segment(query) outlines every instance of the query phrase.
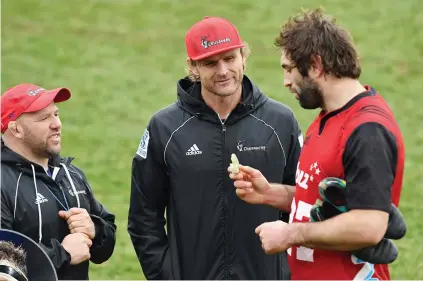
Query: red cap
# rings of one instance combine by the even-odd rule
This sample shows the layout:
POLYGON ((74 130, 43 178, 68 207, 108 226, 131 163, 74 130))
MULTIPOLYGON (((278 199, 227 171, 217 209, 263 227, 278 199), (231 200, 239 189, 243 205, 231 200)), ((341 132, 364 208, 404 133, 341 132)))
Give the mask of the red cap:
POLYGON ((186 48, 188 57, 194 60, 198 60, 215 55, 219 53, 243 47, 244 45, 236 27, 229 21, 223 18, 215 17, 205 17, 205 18, 193 25, 188 31, 185 38, 186 48))
POLYGON ((8 127, 9 122, 17 119, 21 114, 29 112, 36 112, 48 106, 53 101, 57 103, 68 100, 71 96, 71 92, 65 88, 58 88, 51 90, 47 90, 36 85, 25 83, 24 84, 20 84, 8 89, 1 97, 1 132, 4 133, 8 127))

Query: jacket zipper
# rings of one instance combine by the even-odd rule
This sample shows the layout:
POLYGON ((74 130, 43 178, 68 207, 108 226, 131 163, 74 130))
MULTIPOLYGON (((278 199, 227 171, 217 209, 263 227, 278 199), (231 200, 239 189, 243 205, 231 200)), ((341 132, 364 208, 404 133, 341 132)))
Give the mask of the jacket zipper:
POLYGON ((227 167, 225 167, 226 163, 225 151, 226 147, 226 128, 225 123, 226 121, 229 116, 225 119, 224 123, 221 119, 219 115, 218 117, 221 123, 222 129, 222 150, 223 166, 222 173, 223 171, 222 180, 223 178, 222 186, 222 190, 223 198, 222 202, 223 206, 223 218, 224 242, 224 268, 225 274, 223 279, 230 279, 230 265, 228 261, 229 259, 228 255, 229 253, 228 237, 227 228, 227 203, 228 205, 227 198, 227 193, 224 185, 227 167))

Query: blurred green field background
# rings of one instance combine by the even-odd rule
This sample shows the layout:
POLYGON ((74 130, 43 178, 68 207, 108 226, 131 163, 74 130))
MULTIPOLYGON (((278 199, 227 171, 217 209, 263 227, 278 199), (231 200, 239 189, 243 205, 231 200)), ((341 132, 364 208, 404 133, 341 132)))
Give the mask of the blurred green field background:
POLYGON ((131 161, 148 120, 153 113, 176 99, 176 81, 185 75, 185 54, 184 37, 188 27, 206 15, 226 16, 237 26, 243 38, 252 48, 247 73, 268 95, 290 106, 295 111, 304 131, 318 111, 304 111, 283 85, 282 71, 279 66, 279 53, 273 45, 273 40, 284 20, 301 9, 321 6, 351 32, 361 54, 363 70, 362 82, 373 86, 384 95, 397 116, 406 141, 406 160, 405 179, 401 207, 409 227, 407 236, 397 244, 401 253, 392 267, 392 279, 423 279, 423 166, 423 32, 423 1, 415 0, 355 0, 314 0, 278 1, 216 0, 211 2, 171 0, 144 1, 140 0, 3 0, 1 9, 2 23, 1 53, 2 57, 1 90, 22 82, 36 83, 48 88, 63 86, 69 87, 73 93, 72 99, 60 106, 63 124, 63 154, 75 156, 75 163, 85 171, 98 199, 117 216, 118 239, 113 258, 101 265, 91 265, 90 276, 92 280, 139 280, 144 278, 126 229, 129 197, 131 161))

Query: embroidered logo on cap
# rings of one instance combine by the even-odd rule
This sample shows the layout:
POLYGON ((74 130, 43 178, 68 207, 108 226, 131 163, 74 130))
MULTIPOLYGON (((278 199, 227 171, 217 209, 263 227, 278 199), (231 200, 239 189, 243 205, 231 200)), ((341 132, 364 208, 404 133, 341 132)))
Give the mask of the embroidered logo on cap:
POLYGON ((204 36, 206 37, 202 37, 201 41, 202 47, 206 49, 212 46, 217 45, 224 43, 230 42, 231 40, 230 38, 226 38, 214 41, 209 41, 207 40, 208 36, 204 36))
POLYGON ((32 90, 28 90, 27 93, 28 95, 33 96, 37 95, 38 93, 45 90, 44 88, 38 88, 40 89, 32 90))

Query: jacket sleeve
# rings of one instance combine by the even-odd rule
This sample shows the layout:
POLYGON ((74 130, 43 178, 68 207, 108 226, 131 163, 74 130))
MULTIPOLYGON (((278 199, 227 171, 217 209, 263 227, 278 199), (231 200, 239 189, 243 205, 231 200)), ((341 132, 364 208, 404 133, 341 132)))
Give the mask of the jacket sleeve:
POLYGON ((3 184, 3 180, 2 178, 1 195, 1 228, 12 230, 13 230, 13 220, 14 222, 13 213, 13 208, 8 203, 6 199, 7 198, 6 189, 4 185, 3 184))
POLYGON ((296 185, 296 172, 298 164, 299 158, 303 144, 303 136, 299 124, 294 115, 292 115, 292 130, 290 134, 290 144, 289 149, 287 155, 287 160, 285 169, 284 173, 283 184, 292 185, 296 185))
POLYGON ((62 247, 61 242, 60 242, 56 239, 49 239, 51 240, 47 243, 49 244, 39 244, 48 256, 52 262, 57 271, 60 271, 63 267, 67 267, 70 263, 71 261, 71 257, 69 253, 62 247))
MULTIPOLYGON (((62 246, 60 242, 56 239, 52 239, 46 244, 39 244, 43 249, 46 253, 52 262, 57 271, 61 269, 61 268, 70 265, 71 257, 62 246)), ((2 187, 4 186, 2 181, 1 200, 1 228, 3 229, 14 230, 14 222, 13 209, 10 203, 7 199, 6 189, 2 187)))
MULTIPOLYGON (((286 164, 282 184, 294 186, 296 185, 296 173, 298 162, 302 147, 303 143, 303 136, 298 122, 293 113, 291 122, 292 126, 292 130, 289 134, 289 148, 286 153, 287 153, 286 158, 286 164)), ((281 212, 280 217, 281 215, 281 220, 285 222, 289 222, 289 212, 281 212)))
POLYGON ((154 279, 173 279, 170 277, 170 269, 163 268, 166 266, 165 259, 168 247, 168 238, 165 229, 166 221, 164 215, 168 200, 168 178, 164 163, 163 148, 159 149, 159 144, 158 140, 159 136, 154 124, 154 119, 152 119, 146 129, 140 143, 132 162, 131 192, 130 197, 130 203, 128 219, 128 231, 144 274, 147 280, 154 279))
POLYGON ((79 169, 73 166, 81 176, 85 185, 88 190, 90 198, 90 216, 95 226, 95 237, 92 242, 93 242, 90 251, 91 256, 90 261, 96 264, 100 264, 108 260, 113 254, 116 242, 116 231, 117 227, 115 223, 115 215, 109 212, 95 197, 84 173, 79 169))

